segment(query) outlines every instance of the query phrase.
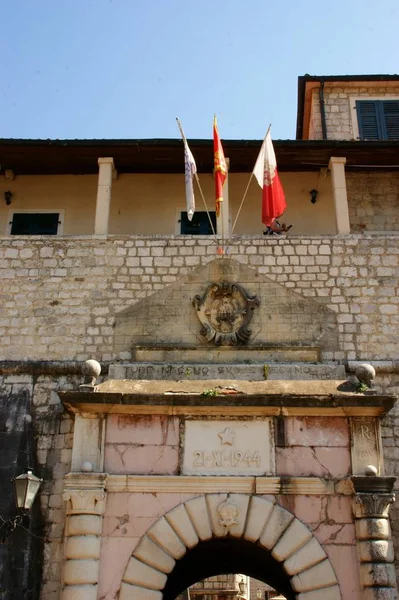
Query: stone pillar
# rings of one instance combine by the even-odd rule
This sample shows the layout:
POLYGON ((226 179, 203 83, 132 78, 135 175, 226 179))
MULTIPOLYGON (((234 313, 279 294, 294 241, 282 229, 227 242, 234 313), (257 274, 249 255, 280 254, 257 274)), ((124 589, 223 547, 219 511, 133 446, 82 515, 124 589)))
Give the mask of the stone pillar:
POLYGON ((222 237, 228 239, 230 235, 230 219, 229 196, 229 158, 225 158, 226 165, 227 169, 227 176, 223 188, 223 202, 221 202, 220 215, 217 219, 217 233, 218 237, 222 237))
POLYGON ((350 234, 350 225, 346 185, 345 170, 346 158, 342 157, 331 157, 329 163, 329 169, 331 170, 332 184, 335 212, 337 234, 350 234))
POLYGON ((114 162, 112 157, 98 158, 99 170, 96 207, 94 233, 100 235, 104 235, 108 234, 108 229, 110 206, 111 199, 112 179, 114 167, 114 162))
POLYGON ((63 574, 63 588, 61 600, 96 600, 99 570, 102 522, 106 501, 105 484, 106 474, 75 474, 69 483, 67 480, 64 498, 67 502, 66 538, 65 547, 65 558, 63 574), (73 484, 73 488, 68 487, 73 484))
POLYGON ((362 586, 362 600, 397 600, 397 590, 394 563, 394 557, 390 526, 388 516, 390 504, 394 502, 395 497, 392 491, 395 478, 385 477, 372 477, 352 477, 356 493, 354 497, 353 506, 360 572, 360 582, 362 586))

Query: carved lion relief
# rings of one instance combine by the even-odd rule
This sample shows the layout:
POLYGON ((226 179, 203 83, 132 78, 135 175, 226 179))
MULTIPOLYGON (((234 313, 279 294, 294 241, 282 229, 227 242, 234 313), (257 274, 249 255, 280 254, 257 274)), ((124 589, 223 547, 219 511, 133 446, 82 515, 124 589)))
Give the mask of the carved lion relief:
POLYGON ((203 297, 196 294, 193 303, 202 326, 200 333, 208 342, 213 341, 217 346, 245 344, 251 335, 251 331, 248 326, 252 318, 254 309, 261 304, 256 296, 249 296, 241 286, 235 283, 220 282, 209 285, 203 297))

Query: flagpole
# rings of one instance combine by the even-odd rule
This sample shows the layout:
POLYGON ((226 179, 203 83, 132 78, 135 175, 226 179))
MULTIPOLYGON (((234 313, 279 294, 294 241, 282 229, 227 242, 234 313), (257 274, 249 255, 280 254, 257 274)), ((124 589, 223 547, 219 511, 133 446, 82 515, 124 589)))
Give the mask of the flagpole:
MULTIPOLYGON (((248 182, 245 191, 238 211, 234 222, 232 227, 231 234, 232 235, 234 231, 234 229, 238 219, 247 194, 254 174, 254 172, 252 171, 248 182)), ((271 128, 271 123, 268 128, 261 147, 261 149, 269 133, 271 128)))
MULTIPOLYGON (((206 210, 210 225, 211 225, 212 232, 215 237, 216 242, 217 244, 217 238, 210 215, 208 209, 202 189, 200 184, 199 179, 197 172, 194 173, 194 174, 200 193, 202 199, 206 210)), ((188 146, 187 140, 185 136, 184 132, 179 119, 176 116, 176 120, 183 140, 184 144, 188 146)))

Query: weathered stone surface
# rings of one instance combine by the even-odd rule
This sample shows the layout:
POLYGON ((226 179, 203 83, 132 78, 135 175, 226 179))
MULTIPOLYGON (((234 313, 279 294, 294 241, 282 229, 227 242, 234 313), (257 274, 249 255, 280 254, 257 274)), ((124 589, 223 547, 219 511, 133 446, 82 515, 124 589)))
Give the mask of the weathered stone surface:
POLYGON ((269 420, 257 421, 242 420, 238 421, 223 420, 223 421, 197 420, 193 421, 186 421, 185 426, 183 473, 191 475, 205 474, 256 475, 273 474, 273 448, 271 438, 271 424, 269 420))
POLYGON ((206 540, 212 538, 212 527, 209 518, 208 509, 204 495, 185 502, 185 507, 198 536, 202 540, 206 540))
POLYGON ((123 582, 120 589, 119 600, 132 600, 133 598, 139 600, 162 600, 162 594, 161 592, 134 585, 132 585, 123 582))
POLYGON ((346 379, 345 367, 341 365, 300 363, 296 364, 261 363, 255 351, 252 361, 259 364, 223 364, 203 363, 193 364, 188 362, 184 363, 169 363, 164 364, 145 362, 139 362, 129 365, 109 365, 109 378, 114 379, 162 380, 217 379, 228 379, 262 381, 266 379, 273 380, 333 380, 346 379))
POLYGON ((313 591, 301 593, 298 596, 298 600, 341 600, 342 598, 338 585, 326 588, 320 589, 313 591))
POLYGON ((167 573, 171 572, 174 567, 175 563, 174 559, 170 555, 165 552, 147 536, 144 536, 139 543, 134 552, 133 556, 136 558, 161 572, 167 573))
POLYGON ((186 553, 186 549, 182 542, 165 518, 161 518, 147 532, 149 537, 158 544, 170 555, 177 560, 186 553))
POLYGON ((250 503, 250 507, 245 532, 245 538, 254 542, 259 539, 264 529, 266 523, 272 512, 274 504, 268 500, 256 496, 252 496, 250 503))
POLYGON ((286 560, 284 564, 285 571, 290 575, 294 575, 298 573, 309 569, 326 558, 326 554, 316 538, 313 538, 309 541, 286 560))
POLYGON ((373 540, 371 541, 362 541, 358 543, 358 548, 359 558, 361 562, 375 562, 388 563, 393 562, 394 556, 392 541, 380 540, 373 540))
POLYGON ((198 536, 183 504, 168 512, 165 516, 166 519, 173 528, 187 548, 191 548, 197 544, 199 540, 198 536))
POLYGON ((154 590, 162 590, 167 580, 167 576, 159 571, 132 557, 129 561, 127 568, 124 575, 123 581, 132 585, 144 587, 154 590))
POLYGON ((357 539, 361 540, 376 539, 385 540, 389 540, 391 535, 391 531, 390 524, 388 519, 374 518, 368 519, 357 519, 355 522, 356 535, 357 539))
POLYGON ((74 585, 65 587, 62 592, 61 600, 97 600, 97 586, 89 585, 74 585))
POLYGON ((78 559, 87 558, 100 559, 100 539, 98 536, 88 535, 84 536, 72 536, 67 539, 65 549, 65 556, 69 559, 78 559))
POLYGON ((272 551, 272 555, 280 562, 284 561, 289 556, 307 543, 311 539, 312 535, 311 531, 302 523, 297 519, 295 519, 275 545, 272 551))
POLYGON ((368 587, 376 586, 387 587, 396 587, 396 579, 394 565, 391 563, 362 563, 360 566, 360 580, 362 585, 368 587))
POLYGON ((266 524, 266 526, 260 538, 260 544, 267 549, 272 549, 280 537, 294 519, 294 515, 275 503, 272 512, 266 524))
POLYGON ((98 579, 98 574, 99 564, 98 560, 88 559, 84 560, 80 559, 78 560, 68 560, 65 562, 63 574, 64 580, 64 584, 68 585, 91 584, 96 584, 98 579))
POLYGON ((300 573, 292 578, 291 582, 295 591, 302 592, 310 591, 324 588, 330 586, 332 586, 337 583, 336 577, 329 561, 325 559, 324 561, 312 567, 308 570, 300 573))

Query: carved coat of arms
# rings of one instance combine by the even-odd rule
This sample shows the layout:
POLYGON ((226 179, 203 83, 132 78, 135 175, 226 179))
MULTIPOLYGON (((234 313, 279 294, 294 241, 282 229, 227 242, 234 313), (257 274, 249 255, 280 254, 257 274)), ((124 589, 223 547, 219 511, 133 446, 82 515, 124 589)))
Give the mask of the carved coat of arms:
POLYGON ((251 331, 248 326, 252 318, 255 307, 259 305, 259 299, 255 296, 249 296, 241 286, 235 283, 222 282, 209 285, 203 297, 196 294, 193 303, 202 326, 200 333, 208 342, 213 341, 217 345, 232 345, 245 344, 251 335, 251 331))

